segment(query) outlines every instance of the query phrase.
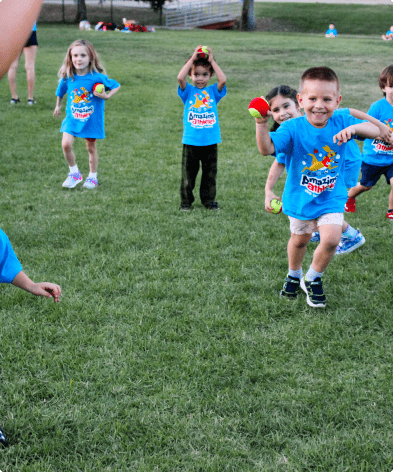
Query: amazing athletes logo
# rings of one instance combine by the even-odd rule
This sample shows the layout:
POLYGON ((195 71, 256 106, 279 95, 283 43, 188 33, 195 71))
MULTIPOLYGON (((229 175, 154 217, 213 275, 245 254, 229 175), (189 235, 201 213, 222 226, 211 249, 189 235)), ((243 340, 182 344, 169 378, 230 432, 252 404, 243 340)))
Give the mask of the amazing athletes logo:
POLYGON ((193 127, 212 127, 217 121, 215 113, 213 111, 209 111, 213 106, 213 100, 207 92, 204 90, 195 94, 193 99, 189 101, 188 122, 190 122, 193 127))
POLYGON ((94 111, 94 106, 90 104, 92 100, 93 94, 85 89, 85 87, 81 87, 79 91, 76 87, 71 96, 71 112, 74 119, 81 121, 87 121, 94 111))
POLYGON ((322 147, 325 153, 320 153, 316 148, 313 153, 307 154, 312 157, 312 162, 308 166, 305 160, 301 163, 305 166, 301 172, 302 172, 300 184, 307 189, 307 193, 318 195, 325 191, 332 191, 336 184, 339 174, 335 169, 338 167, 340 156, 327 145, 322 147), (316 154, 318 154, 319 160, 316 155, 316 154))

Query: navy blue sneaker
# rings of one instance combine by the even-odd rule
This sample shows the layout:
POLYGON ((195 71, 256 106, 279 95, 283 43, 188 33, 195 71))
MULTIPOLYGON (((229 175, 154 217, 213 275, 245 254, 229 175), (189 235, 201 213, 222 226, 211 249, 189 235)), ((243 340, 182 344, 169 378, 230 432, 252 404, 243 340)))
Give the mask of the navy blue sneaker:
POLYGON ((280 297, 285 297, 289 299, 296 299, 298 295, 300 284, 300 279, 287 275, 287 276, 284 282, 283 288, 280 293, 280 297))
POLYGON ((1 428, 1 425, 0 428, 0 443, 3 444, 4 447, 8 447, 8 444, 4 434, 1 428))
POLYGON ((307 295, 307 302, 309 306, 316 307, 326 307, 326 298, 324 294, 321 277, 317 277, 314 281, 308 281, 303 277, 300 283, 300 285, 303 290, 307 295))

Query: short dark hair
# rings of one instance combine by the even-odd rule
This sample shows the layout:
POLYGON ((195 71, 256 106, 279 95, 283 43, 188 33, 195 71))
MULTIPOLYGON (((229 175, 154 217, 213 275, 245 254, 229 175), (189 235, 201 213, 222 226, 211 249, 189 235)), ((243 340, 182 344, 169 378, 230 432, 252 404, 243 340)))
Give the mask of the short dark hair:
POLYGON ((301 92, 303 88, 305 80, 316 80, 328 82, 334 82, 337 84, 337 88, 339 91, 339 81, 337 76, 335 72, 331 69, 327 67, 314 67, 308 69, 302 74, 299 87, 299 92, 301 92))
POLYGON ((205 58, 197 58, 193 63, 188 73, 188 75, 191 75, 191 70, 196 67, 201 66, 209 70, 209 71, 212 77, 214 74, 214 70, 210 62, 205 58))
MULTIPOLYGON (((393 65, 389 65, 384 69, 380 75, 379 80, 379 87, 382 89, 389 85, 389 87, 393 86, 393 65)), ((386 92, 383 92, 383 95, 386 96, 386 92)))

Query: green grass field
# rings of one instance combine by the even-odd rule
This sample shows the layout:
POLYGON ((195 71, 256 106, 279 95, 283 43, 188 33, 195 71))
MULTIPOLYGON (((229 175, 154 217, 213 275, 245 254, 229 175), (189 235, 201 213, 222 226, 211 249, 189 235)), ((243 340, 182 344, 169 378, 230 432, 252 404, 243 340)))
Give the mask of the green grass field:
MULTIPOLYGON (((333 260, 324 277, 328 306, 323 310, 309 309, 303 294, 292 305, 277 297, 287 270, 286 247, 290 228, 285 215, 269 215, 264 209, 264 185, 273 157, 261 157, 256 147, 254 121, 246 110, 251 99, 282 83, 297 87, 301 73, 310 66, 325 65, 335 68, 341 81, 343 104, 366 111, 371 103, 381 97, 377 79, 382 69, 392 62, 391 46, 374 37, 342 35, 332 42, 321 35, 161 30, 154 34, 83 33, 97 48, 110 76, 121 82, 122 90, 106 104, 106 139, 99 143, 99 189, 91 192, 80 187, 68 191, 60 186, 69 172, 61 150, 60 120, 53 117, 58 70, 70 43, 81 35, 75 26, 40 26, 37 62, 36 107, 28 107, 23 62, 18 75, 21 106, 11 107, 7 79, 0 82, 2 146, 0 179, 2 228, 9 236, 27 274, 35 281, 49 280, 60 284, 64 292, 60 304, 37 298, 14 287, 2 285, 0 295, 0 421, 12 447, 0 452, 1 472, 118 472, 133 471, 390 472, 393 467, 392 414, 392 318, 391 252, 392 224, 385 218, 389 189, 382 179, 372 191, 359 197, 357 213, 347 215, 348 222, 366 236, 366 244, 352 254, 333 260), (228 96, 218 105, 223 142, 219 147, 218 201, 222 210, 208 213, 197 201, 191 213, 178 212, 183 104, 177 96, 177 72, 197 44, 210 44, 227 78, 228 96)), ((88 157, 81 139, 76 144, 77 162, 85 178, 88 172, 88 157)), ((309 266, 315 245, 310 245, 303 268, 309 266)), ((276 187, 282 192, 283 178, 276 187)))

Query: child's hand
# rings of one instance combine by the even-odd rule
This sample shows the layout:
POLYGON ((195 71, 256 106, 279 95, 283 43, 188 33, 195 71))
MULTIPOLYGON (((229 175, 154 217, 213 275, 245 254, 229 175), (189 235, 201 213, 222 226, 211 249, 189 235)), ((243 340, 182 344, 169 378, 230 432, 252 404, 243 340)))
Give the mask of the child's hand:
POLYGON ((337 143, 339 146, 344 143, 348 142, 348 141, 353 138, 351 137, 356 134, 356 130, 354 125, 352 125, 342 130, 334 136, 333 137, 333 143, 337 143))
POLYGON ((93 95, 99 98, 106 100, 110 98, 105 90, 103 92, 99 93, 97 91, 93 91, 93 95))
POLYGON ((198 59, 198 51, 202 46, 203 45, 198 45, 200 46, 197 46, 190 59, 190 60, 194 61, 198 59))
POLYGON ((61 107, 56 106, 54 111, 53 114, 54 117, 59 117, 61 114, 61 107))
POLYGON ((214 60, 212 49, 210 47, 206 46, 208 50, 209 55, 208 56, 208 62, 211 64, 214 60))
POLYGON ((44 282, 40 283, 33 283, 33 284, 30 289, 30 292, 35 295, 39 296, 43 296, 47 298, 51 298, 53 297, 55 302, 59 302, 60 300, 61 293, 61 289, 59 285, 47 282, 44 282))
POLYGON ((275 195, 274 192, 270 191, 269 192, 265 192, 265 208, 269 213, 273 213, 272 209, 270 205, 272 200, 275 199, 280 200, 281 202, 281 198, 275 195))
POLYGON ((380 134, 378 138, 376 139, 380 139, 383 141, 393 144, 393 134, 391 129, 387 126, 383 124, 382 124, 378 126, 380 134))
POLYGON ((272 116, 272 112, 270 110, 266 112, 266 116, 257 118, 257 117, 255 118, 256 124, 268 123, 270 116, 272 116))

